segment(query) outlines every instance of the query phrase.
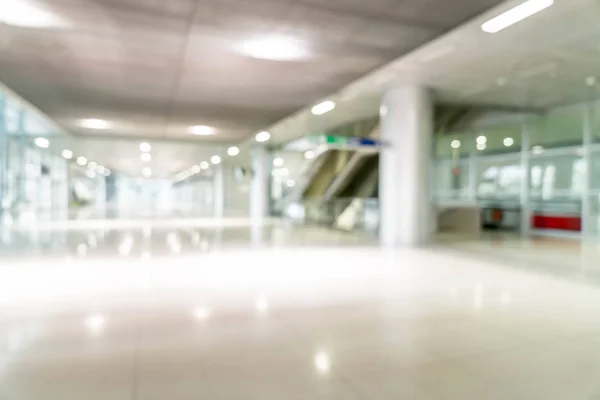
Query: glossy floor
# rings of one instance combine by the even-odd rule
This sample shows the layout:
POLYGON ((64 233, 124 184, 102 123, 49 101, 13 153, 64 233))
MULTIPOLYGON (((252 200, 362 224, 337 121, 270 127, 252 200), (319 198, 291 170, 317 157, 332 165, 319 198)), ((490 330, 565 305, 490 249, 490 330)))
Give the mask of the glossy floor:
POLYGON ((303 399, 592 399, 600 397, 600 291, 594 282, 571 280, 527 268, 514 268, 503 261, 444 246, 421 250, 379 249, 372 239, 313 228, 295 228, 271 222, 258 229, 241 220, 226 220, 223 224, 208 220, 174 221, 96 222, 11 230, 4 235, 0 285, 0 400, 101 400, 303 399))

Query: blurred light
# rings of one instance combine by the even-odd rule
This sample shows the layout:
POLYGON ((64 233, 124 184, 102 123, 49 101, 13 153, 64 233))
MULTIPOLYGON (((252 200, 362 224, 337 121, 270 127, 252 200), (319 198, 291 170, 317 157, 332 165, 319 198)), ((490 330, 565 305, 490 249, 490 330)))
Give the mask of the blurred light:
POLYGON ((288 180, 286 183, 287 187, 291 188, 295 187, 296 183, 294 180, 288 180))
POLYGON ((191 172, 195 174, 199 173, 201 170, 201 169, 199 165, 195 165, 191 168, 191 172))
POLYGON ((104 175, 106 171, 105 167, 104 167, 100 165, 96 168, 96 172, 99 174, 104 175))
POLYGON ((330 369, 330 362, 329 357, 326 353, 322 352, 320 352, 316 354, 314 364, 315 362, 315 366, 319 372, 323 373, 327 373, 330 369))
POLYGON ((593 76, 588 76, 585 81, 586 85, 591 87, 596 85, 596 78, 593 76))
POLYGON ((283 166, 284 162, 284 160, 282 158, 278 157, 274 159, 273 160, 273 166, 278 167, 279 167, 283 166))
POLYGON ((322 115, 326 113, 335 109, 335 103, 332 101, 325 101, 321 103, 312 107, 311 112, 314 115, 322 115))
POLYGON ((477 137, 476 142, 478 144, 485 144, 487 143, 487 139, 486 137, 482 135, 482 136, 477 137))
POLYGON ((82 256, 86 255, 88 250, 88 246, 84 243, 80 243, 77 247, 77 254, 81 256, 82 256))
POLYGON ((205 320, 209 318, 211 314, 211 310, 206 307, 199 307, 194 310, 194 317, 200 320, 205 320))
POLYGON ((239 49, 241 53, 249 57, 260 59, 276 61, 290 61, 302 59, 307 57, 308 53, 303 44, 299 41, 293 38, 282 36, 272 36, 248 40, 243 42, 239 49))
POLYGON ((316 157, 316 153, 313 151, 311 150, 309 150, 304 153, 304 158, 308 160, 314 159, 316 157))
POLYGON ((484 143, 477 143, 476 146, 477 150, 481 151, 486 149, 486 144, 484 143))
POLYGON ((151 161, 152 157, 150 153, 142 153, 140 156, 141 161, 146 162, 147 162, 151 161))
POLYGON ((221 157, 217 155, 213 155, 210 160, 212 164, 218 165, 217 164, 221 163, 221 157))
POLYGON ((507 79, 505 77, 502 77, 498 78, 496 82, 498 86, 502 86, 501 87, 506 85, 507 83, 507 79))
POLYGON ((289 170, 286 168, 277 168, 279 169, 274 169, 272 172, 272 176, 274 176, 285 177, 289 175, 289 170))
POLYGON ((503 140, 503 142, 504 146, 509 147, 513 145, 514 144, 514 140, 510 137, 508 137, 503 140))
POLYGON ((211 127, 202 125, 197 125, 199 126, 193 126, 189 128, 189 132, 192 134, 202 136, 207 136, 214 135, 215 131, 215 129, 211 127))
POLYGON ((230 156, 237 156, 240 152, 239 148, 235 146, 233 146, 228 148, 227 153, 230 156))
POLYGON ((95 162, 91 161, 88 164, 88 168, 93 169, 94 169, 99 165, 95 162))
POLYGON ((204 170, 208 169, 210 165, 209 164, 208 162, 204 161, 203 160, 200 164, 200 168, 204 170))
POLYGON ((142 169, 142 175, 147 178, 151 177, 152 176, 152 172, 151 168, 146 167, 142 169))
POLYGON ((57 27, 66 25, 65 21, 52 13, 40 8, 26 0, 2 0, 0 3, 0 21, 8 25, 30 28, 46 28, 57 27))
POLYGON ((542 146, 537 145, 532 147, 532 152, 535 154, 539 154, 543 153, 544 149, 542 146))
POLYGON ((528 0, 513 8, 489 20, 481 25, 481 29, 485 32, 492 33, 496 33, 529 17, 553 5, 554 0, 528 0))
POLYGON ((109 169, 105 169, 104 176, 108 177, 109 176, 111 175, 111 171, 109 169))
POLYGON ((269 304, 268 306, 268 301, 265 296, 261 295, 255 300, 255 307, 257 311, 261 312, 265 312, 268 310, 269 304))
POLYGON ((454 149, 456 149, 460 148, 461 144, 462 143, 458 140, 453 140, 451 143, 451 147, 454 149))
POLYGON ((271 137, 270 133, 266 131, 263 131, 256 134, 255 139, 258 142, 264 142, 268 141, 271 137))
POLYGON ((86 176, 89 178, 95 178, 96 176, 96 172, 94 170, 90 169, 89 168, 86 172, 86 176))
POLYGON ((41 148, 48 148, 50 144, 50 142, 48 139, 40 137, 39 137, 34 140, 35 145, 41 148))
POLYGON ((148 143, 145 142, 140 144, 139 148, 141 152, 147 153, 151 151, 151 145, 148 143))
POLYGON ((85 119, 81 121, 81 126, 85 128, 98 130, 107 129, 109 126, 108 122, 104 120, 98 119, 85 119))
POLYGON ((87 163, 87 159, 85 157, 81 157, 81 156, 76 159, 76 163, 81 166, 85 166, 87 163))
POLYGON ((106 324, 106 319, 104 316, 100 315, 93 315, 85 319, 84 323, 88 330, 95 334, 101 333, 101 332, 104 328, 106 324))
POLYGON ((121 255, 125 256, 129 255, 132 249, 133 245, 133 239, 131 235, 126 235, 123 239, 119 246, 118 250, 121 255))
POLYGON ((72 159, 73 157, 73 152, 70 150, 66 149, 62 151, 62 157, 63 157, 68 160, 72 159))

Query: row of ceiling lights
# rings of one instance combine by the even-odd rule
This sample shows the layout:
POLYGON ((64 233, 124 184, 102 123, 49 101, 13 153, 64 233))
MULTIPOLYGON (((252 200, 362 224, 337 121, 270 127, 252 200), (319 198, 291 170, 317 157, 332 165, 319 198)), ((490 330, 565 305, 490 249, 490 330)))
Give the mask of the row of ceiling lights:
MULTIPOLYGON (((83 167, 87 166, 89 169, 87 175, 90 177, 95 177, 96 173, 104 176, 108 176, 112 173, 109 169, 95 162, 89 161, 86 157, 80 156, 75 159, 75 161, 79 166, 83 167)), ((43 137, 39 137, 34 140, 35 145, 40 148, 46 149, 50 147, 50 143, 49 139, 43 137)), ((64 149, 61 153, 62 157, 68 160, 72 160, 74 157, 73 151, 68 149, 64 149)))
MULTIPOLYGON (((482 135, 476 138, 476 148, 481 151, 486 149, 487 145, 487 137, 482 135)), ((503 145, 506 147, 511 147, 514 143, 514 139, 510 137, 507 137, 503 139, 503 145)), ((456 139, 450 143, 451 148, 456 150, 460 148, 461 146, 461 141, 456 139)))

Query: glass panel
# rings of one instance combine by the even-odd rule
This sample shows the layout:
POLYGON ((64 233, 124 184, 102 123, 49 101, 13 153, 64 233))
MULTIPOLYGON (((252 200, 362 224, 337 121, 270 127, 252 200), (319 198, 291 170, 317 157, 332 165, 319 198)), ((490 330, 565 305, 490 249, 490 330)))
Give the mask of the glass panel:
POLYGON ((550 148, 581 145, 583 141, 584 106, 572 106, 555 110, 546 114, 543 117, 531 120, 531 128, 530 135, 532 150, 538 152, 546 148, 550 148))
POLYGON ((477 153, 482 155, 491 154, 520 152, 523 126, 521 123, 511 123, 509 124, 495 125, 487 128, 479 129, 473 138, 472 146, 475 148, 477 153))

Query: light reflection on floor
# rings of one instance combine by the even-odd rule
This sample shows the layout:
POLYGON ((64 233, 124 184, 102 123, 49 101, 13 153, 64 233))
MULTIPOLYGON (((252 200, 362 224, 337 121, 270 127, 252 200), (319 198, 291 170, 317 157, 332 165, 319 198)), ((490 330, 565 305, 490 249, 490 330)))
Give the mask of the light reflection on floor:
POLYGON ((0 400, 127 399, 415 399, 591 399, 600 395, 597 378, 600 368, 600 291, 595 283, 586 284, 524 267, 507 266, 501 257, 483 257, 469 250, 478 244, 463 244, 463 248, 440 246, 422 250, 380 249, 371 238, 312 227, 295 227, 270 221, 257 229, 247 221, 238 220, 222 224, 160 220, 140 221, 140 225, 60 226, 10 231, 11 241, 4 244, 0 278, 0 400))

